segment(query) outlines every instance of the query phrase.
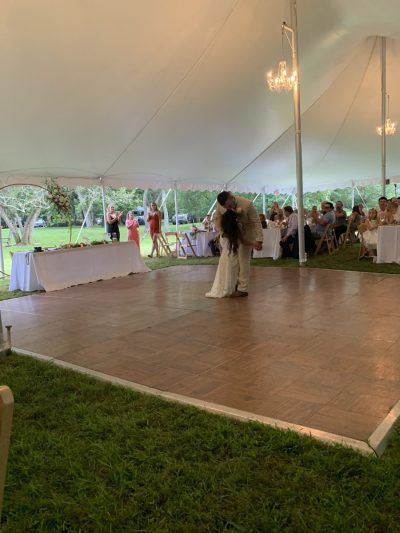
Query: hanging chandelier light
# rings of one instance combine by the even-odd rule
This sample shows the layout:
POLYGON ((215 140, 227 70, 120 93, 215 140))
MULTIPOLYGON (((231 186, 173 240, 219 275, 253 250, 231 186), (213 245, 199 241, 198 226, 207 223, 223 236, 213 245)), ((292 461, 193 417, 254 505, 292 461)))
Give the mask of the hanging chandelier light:
POLYGON ((297 82, 297 74, 294 70, 291 74, 288 70, 286 61, 284 58, 284 35, 288 39, 289 45, 293 52, 293 45, 292 41, 293 35, 293 30, 283 22, 282 27, 282 59, 279 63, 278 67, 278 71, 275 76, 272 71, 267 73, 266 78, 267 83, 270 90, 275 92, 288 91, 292 90, 297 82), (288 31, 292 35, 289 40, 288 31))
MULTIPOLYGON (((391 135, 395 135, 397 127, 397 122, 392 121, 390 118, 386 118, 384 126, 385 136, 391 135)), ((382 136, 383 132, 383 126, 380 126, 376 128, 376 133, 377 131, 378 135, 382 136)), ((389 94, 387 94, 387 114, 389 114, 389 94)))

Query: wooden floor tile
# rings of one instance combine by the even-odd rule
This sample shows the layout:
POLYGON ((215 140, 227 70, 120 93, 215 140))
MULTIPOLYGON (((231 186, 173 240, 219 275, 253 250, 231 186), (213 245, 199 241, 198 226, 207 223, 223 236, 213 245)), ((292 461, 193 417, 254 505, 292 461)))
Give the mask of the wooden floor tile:
POLYGON ((400 329, 394 312, 393 296, 400 287, 398 277, 363 273, 310 269, 252 268, 249 298, 213 300, 203 297, 212 283, 216 268, 212 266, 180 266, 161 270, 0 302, 4 323, 12 323, 13 347, 45 355, 150 387, 357 439, 366 440, 400 397, 400 329))

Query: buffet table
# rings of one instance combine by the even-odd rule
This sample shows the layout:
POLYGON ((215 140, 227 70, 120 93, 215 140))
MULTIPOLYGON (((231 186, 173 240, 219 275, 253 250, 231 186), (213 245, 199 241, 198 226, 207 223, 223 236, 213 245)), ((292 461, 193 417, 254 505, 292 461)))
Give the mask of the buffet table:
POLYGON ((377 263, 396 263, 400 264, 400 228, 399 224, 394 226, 378 226, 377 251, 377 263))
POLYGON ((38 290, 53 291, 80 284, 117 277, 122 277, 132 273, 148 272, 149 270, 144 263, 134 242, 129 240, 128 242, 99 245, 39 252, 18 252, 13 255, 12 270, 9 290, 38 290))
POLYGON ((253 250, 253 258, 264 258, 271 257, 275 260, 279 259, 282 254, 282 249, 279 244, 281 239, 281 228, 268 228, 263 230, 263 246, 261 251, 253 250))

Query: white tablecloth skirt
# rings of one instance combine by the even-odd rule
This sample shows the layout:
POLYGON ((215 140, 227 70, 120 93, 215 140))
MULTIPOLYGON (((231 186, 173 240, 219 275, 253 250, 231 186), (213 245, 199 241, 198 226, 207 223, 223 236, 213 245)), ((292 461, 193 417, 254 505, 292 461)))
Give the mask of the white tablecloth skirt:
MULTIPOLYGON (((195 238, 190 236, 189 232, 187 232, 195 252, 198 257, 207 257, 212 256, 211 248, 208 245, 209 241, 213 239, 217 236, 217 232, 198 232, 195 238)), ((182 246, 184 246, 187 254, 189 255, 193 255, 190 247, 186 246, 184 241, 182 246)))
POLYGON ((400 226, 379 226, 378 229, 377 252, 377 263, 396 263, 400 264, 400 226))
MULTIPOLYGON (((40 287, 47 291, 53 291, 79 284, 125 276, 131 273, 149 272, 139 253, 135 241, 128 242, 118 243, 80 248, 75 248, 30 254, 40 287)), ((25 279, 27 274, 20 274, 20 278, 25 279)))
POLYGON ((43 288, 39 282, 37 277, 33 259, 33 253, 24 251, 25 252, 14 252, 12 259, 11 275, 10 278, 9 291, 19 290, 26 291, 33 291, 42 290, 43 288))
POLYGON ((272 228, 270 229, 263 229, 263 247, 261 251, 254 250, 253 254, 253 258, 265 258, 270 257, 276 260, 280 258, 282 254, 282 250, 279 244, 281 237, 281 230, 278 228, 272 228))

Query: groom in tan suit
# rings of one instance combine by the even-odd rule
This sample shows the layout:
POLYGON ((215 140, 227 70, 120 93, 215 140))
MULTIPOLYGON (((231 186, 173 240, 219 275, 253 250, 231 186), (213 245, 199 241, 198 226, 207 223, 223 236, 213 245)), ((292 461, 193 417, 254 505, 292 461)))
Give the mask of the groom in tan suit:
MULTIPOLYGON (((235 211, 238 216, 238 220, 241 225, 243 236, 247 241, 255 242, 255 250, 261 250, 263 238, 262 228, 258 213, 251 200, 238 196, 234 196, 230 191, 222 191, 217 198, 217 206, 214 217, 214 222, 218 231, 221 232, 221 217, 225 211, 229 209, 235 211)), ((239 297, 248 296, 248 288, 250 269, 250 264, 252 247, 239 242, 238 252, 239 268, 239 272, 237 289, 232 296, 239 297)))

